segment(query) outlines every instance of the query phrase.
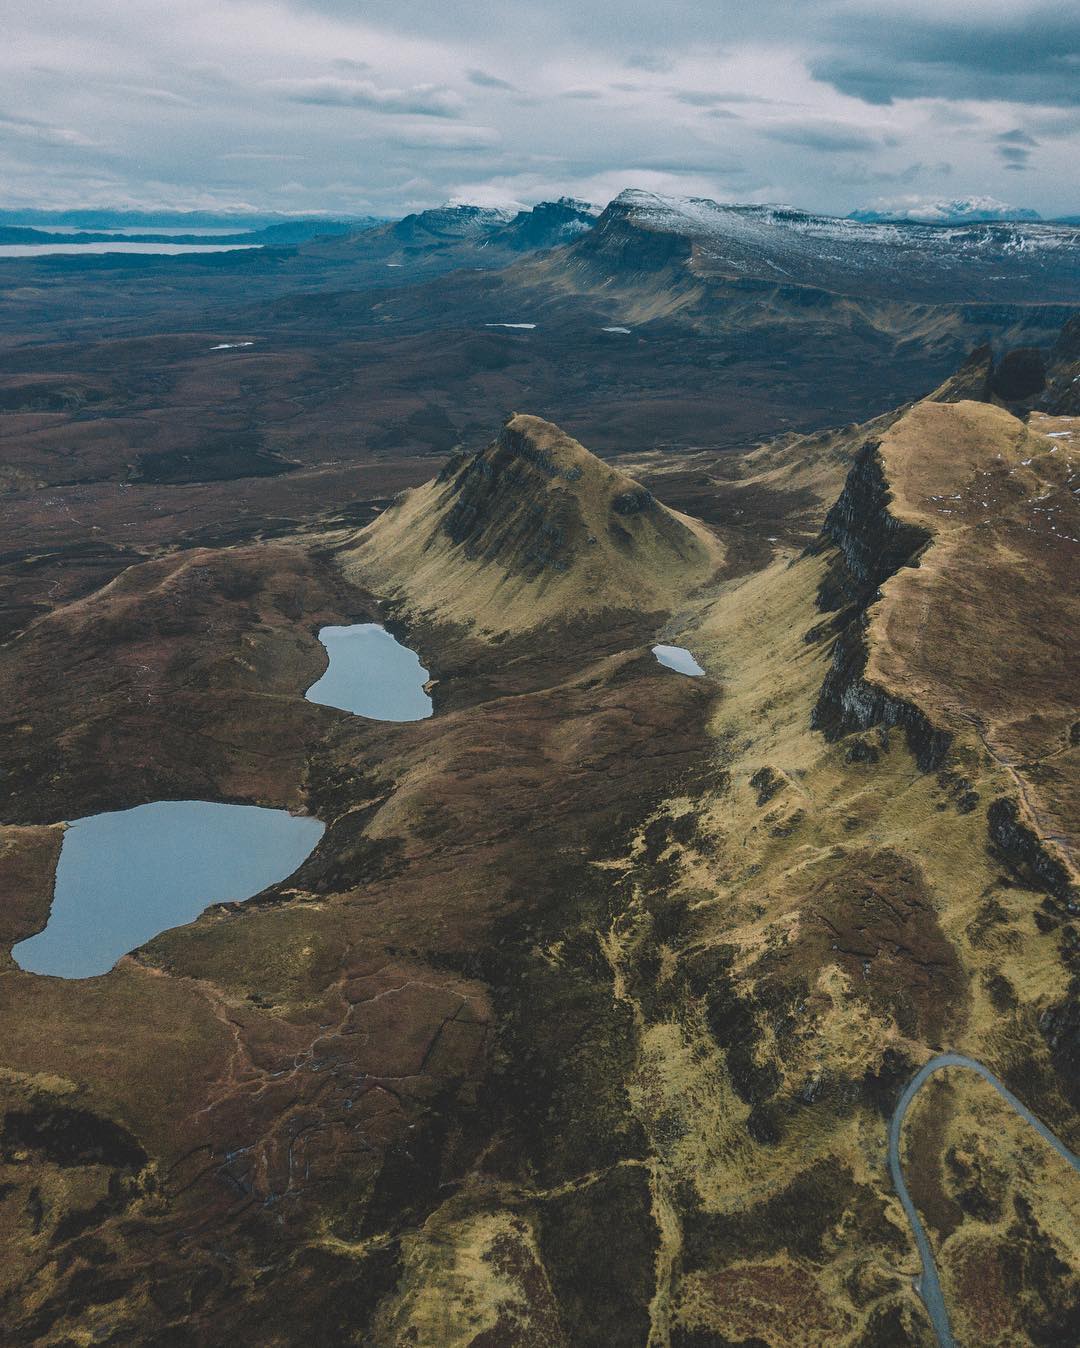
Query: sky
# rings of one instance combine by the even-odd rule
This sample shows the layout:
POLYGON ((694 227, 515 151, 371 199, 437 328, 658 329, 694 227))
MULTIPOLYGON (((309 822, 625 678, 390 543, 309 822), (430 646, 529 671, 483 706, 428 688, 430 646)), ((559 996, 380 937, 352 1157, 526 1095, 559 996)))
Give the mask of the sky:
POLYGON ((1080 4, 1017 0, 503 0, 33 0, 7 0, 0 63, 0 207, 185 209, 392 216, 449 201, 515 205, 571 194, 601 205, 626 187, 729 201, 785 203, 832 214, 979 194, 1051 215, 1080 212, 1080 4))

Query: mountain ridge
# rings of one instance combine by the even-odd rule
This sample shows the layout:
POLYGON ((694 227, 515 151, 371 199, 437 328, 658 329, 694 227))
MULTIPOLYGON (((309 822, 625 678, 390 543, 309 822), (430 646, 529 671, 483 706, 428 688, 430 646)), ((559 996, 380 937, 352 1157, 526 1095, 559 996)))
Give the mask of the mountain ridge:
POLYGON ((868 223, 847 218, 819 216, 787 207, 724 205, 707 199, 666 197, 630 188, 608 204, 592 232, 570 247, 601 264, 609 258, 617 265, 628 257, 638 266, 656 269, 679 261, 700 277, 797 285, 873 298, 912 300, 1032 300, 1034 287, 1060 301, 1080 300, 1080 228, 1040 222, 989 222, 944 227, 910 222, 868 223))

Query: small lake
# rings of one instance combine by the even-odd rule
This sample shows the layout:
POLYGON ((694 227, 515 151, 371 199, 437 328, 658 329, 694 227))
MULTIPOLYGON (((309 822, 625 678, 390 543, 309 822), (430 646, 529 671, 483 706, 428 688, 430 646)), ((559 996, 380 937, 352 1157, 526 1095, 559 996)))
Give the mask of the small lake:
POLYGON ((688 650, 680 647, 667 645, 657 645, 651 648, 658 662, 667 667, 687 676, 701 676, 705 674, 705 670, 700 666, 688 650))
POLYGON ((245 900, 292 874, 316 846, 326 827, 318 820, 275 809, 197 801, 165 801, 75 820, 64 833, 49 920, 44 930, 14 946, 11 953, 19 967, 29 972, 79 979, 108 972, 117 960, 167 929, 193 921, 209 904, 245 900))
POLYGON ((325 674, 307 690, 306 696, 309 701, 343 710, 372 719, 397 722, 424 719, 432 715, 432 701, 424 687, 429 675, 416 654, 401 644, 379 624, 367 623, 347 626, 326 626, 319 631, 319 639, 328 652, 329 665, 325 674))

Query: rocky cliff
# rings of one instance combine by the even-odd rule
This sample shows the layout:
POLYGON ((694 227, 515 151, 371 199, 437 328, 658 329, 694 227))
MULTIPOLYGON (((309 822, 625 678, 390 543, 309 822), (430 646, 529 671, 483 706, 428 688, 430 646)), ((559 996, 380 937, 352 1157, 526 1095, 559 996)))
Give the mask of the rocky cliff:
POLYGON ((946 730, 934 727, 922 709, 869 683, 864 676, 868 658, 867 633, 870 606, 879 596, 879 587, 902 567, 916 565, 920 553, 932 540, 927 529, 898 517, 889 510, 891 496, 880 459, 880 442, 871 440, 859 451, 841 494, 826 518, 821 537, 839 548, 840 554, 819 588, 819 603, 823 610, 839 610, 831 626, 836 633, 831 664, 813 712, 812 725, 837 739, 855 730, 881 726, 902 727, 922 769, 929 771, 940 766, 952 738, 946 730))

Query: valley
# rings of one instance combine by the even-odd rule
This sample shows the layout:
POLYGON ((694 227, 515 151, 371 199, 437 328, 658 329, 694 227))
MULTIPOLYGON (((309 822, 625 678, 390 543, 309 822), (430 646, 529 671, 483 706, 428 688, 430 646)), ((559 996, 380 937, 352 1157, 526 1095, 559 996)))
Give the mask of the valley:
POLYGON ((442 1348, 890 1348, 939 1342, 918 1290, 920 1220, 956 1344, 1070 1343, 1080 1331, 1080 1175, 975 1071, 981 1063, 1073 1155, 1080 1149, 1076 667, 1080 353, 1075 230, 1061 225, 873 226, 625 193, 597 216, 568 201, 516 215, 445 211, 245 258, 97 264, 0 264, 3 630, 0 636, 0 1246, 0 1315, 12 1344, 438 1345, 442 1348), (18 953, 56 918, 64 843, 85 823, 156 802, 273 810, 312 829, 304 851, 248 897, 206 890, 198 915, 157 926, 106 968, 63 978, 29 971, 18 953))

